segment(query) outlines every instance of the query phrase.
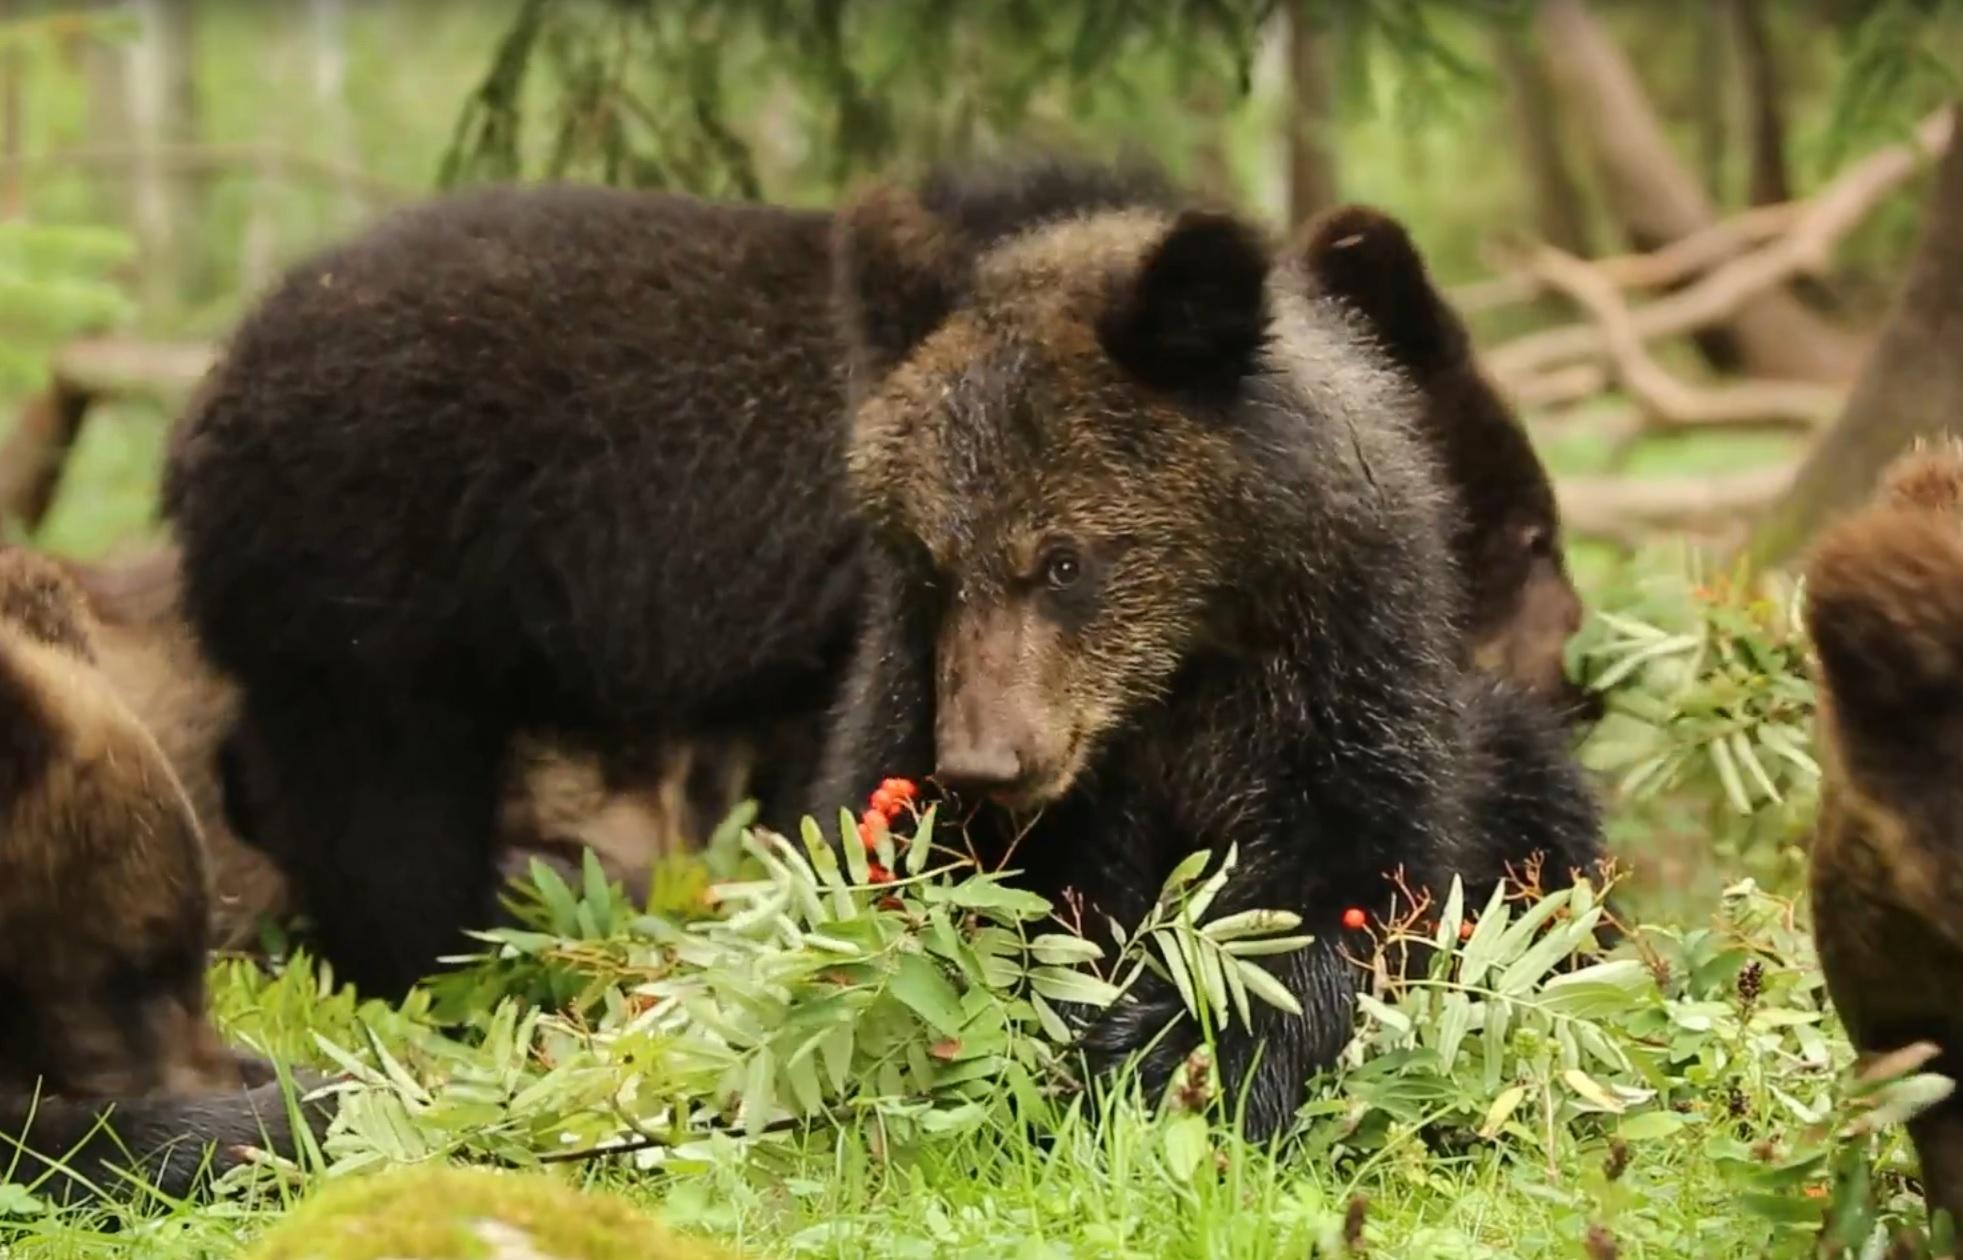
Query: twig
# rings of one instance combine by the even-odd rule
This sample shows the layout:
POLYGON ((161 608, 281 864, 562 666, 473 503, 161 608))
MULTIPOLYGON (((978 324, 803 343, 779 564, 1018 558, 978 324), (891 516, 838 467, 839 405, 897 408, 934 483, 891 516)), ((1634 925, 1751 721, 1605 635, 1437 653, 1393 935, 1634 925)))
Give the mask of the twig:
POLYGON ((1703 425, 1765 425, 1781 427, 1822 424, 1838 412, 1844 400, 1841 390, 1803 382, 1757 381, 1711 387, 1694 386, 1674 376, 1651 356, 1618 289, 1587 263, 1548 245, 1534 253, 1529 269, 1551 287, 1572 299, 1596 321, 1619 382, 1665 427, 1687 427, 1703 425))
MULTIPOLYGON (((1951 115, 1946 108, 1919 123, 1912 143, 1887 147, 1854 164, 1810 199, 1784 234, 1712 271, 1695 284, 1629 312, 1633 334, 1645 341, 1692 332, 1724 320, 1756 295, 1801 273, 1816 274, 1825 268, 1837 243, 1926 161, 1942 154, 1951 140, 1951 115)), ((1533 378, 1569 361, 1599 359, 1610 354, 1604 329, 1593 325, 1578 325, 1529 334, 1489 352, 1485 365, 1503 383, 1533 378)))
POLYGON ((1706 528, 1724 524, 1765 505, 1785 489, 1798 465, 1784 463, 1727 474, 1657 478, 1577 477, 1557 480, 1556 489, 1564 527, 1572 533, 1632 542, 1649 530, 1706 528))
MULTIPOLYGON (((1590 260, 1610 283, 1625 288, 1663 288, 1687 279, 1733 257, 1744 250, 1788 231, 1807 206, 1805 201, 1797 200, 1752 208, 1646 253, 1633 253, 1590 260)), ((1531 300, 1547 290, 1543 279, 1529 270, 1518 271, 1446 290, 1448 298, 1460 311, 1475 313, 1531 300)))

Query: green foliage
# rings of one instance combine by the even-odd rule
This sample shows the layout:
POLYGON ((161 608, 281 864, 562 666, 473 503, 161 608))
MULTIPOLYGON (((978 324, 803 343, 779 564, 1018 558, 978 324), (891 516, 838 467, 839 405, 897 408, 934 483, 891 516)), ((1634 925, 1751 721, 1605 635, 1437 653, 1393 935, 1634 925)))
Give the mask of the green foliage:
POLYGON ((1826 164, 1838 164, 1852 145, 1877 134, 1909 127, 1919 113, 1963 94, 1963 74, 1959 74, 1954 58, 1963 44, 1963 5, 1953 0, 1871 0, 1858 4, 1834 6, 1846 49, 1847 60, 1821 155, 1826 164))
POLYGON ((0 221, 0 316, 0 395, 39 384, 44 379, 48 351, 70 336, 126 318, 132 307, 110 275, 132 253, 126 235, 107 229, 0 221))
MULTIPOLYGON (((118 230, 9 220, 0 222, 0 397, 39 385, 45 377, 47 353, 67 337, 127 318, 132 308, 112 275, 133 253, 131 242, 118 230)), ((0 22, 0 57, 12 57, 23 67, 29 59, 48 58, 70 47, 86 33, 108 28, 81 18, 60 17, 0 22)))
POLYGON ((806 178, 834 188, 851 174, 899 159, 929 157, 1021 132, 1050 105, 1066 116, 1095 95, 1124 95, 1147 81, 1188 84, 1196 77, 1246 88, 1256 30, 1275 0, 1186 0, 1142 6, 1116 0, 1061 5, 1022 0, 983 5, 950 5, 937 0, 798 0, 697 0, 675 5, 642 0, 526 0, 458 123, 442 181, 509 178, 524 170, 754 198, 764 194, 754 150, 788 128, 804 137, 806 178), (545 111, 545 133, 530 145, 526 109, 545 111))
POLYGON ((1752 579, 1709 573, 1695 552, 1673 562, 1636 564, 1626 584, 1602 593, 1601 610, 1569 646, 1577 676, 1605 696, 1606 713, 1582 751, 1586 765, 1614 777, 1619 796, 1641 816, 1687 802, 1712 847, 1725 858, 1745 860, 1753 872, 1783 882, 1792 876, 1817 805, 1819 768, 1810 753, 1814 700, 1795 588, 1781 578, 1752 579))
MULTIPOLYGON (((1169 975, 1215 1026, 1249 1018, 1251 997, 1291 1008, 1294 1001, 1253 958, 1299 947, 1294 915, 1257 911, 1205 923, 1200 916, 1234 866, 1232 854, 1203 882, 1204 856, 1173 873, 1159 907, 1100 975, 1101 947, 1053 923, 1051 905, 958 857, 934 865, 932 809, 909 841, 883 829, 869 854, 845 818, 844 863, 811 824, 801 847, 767 832, 741 832, 742 877, 694 886, 687 903, 639 913, 590 856, 578 891, 539 864, 532 893, 516 903, 526 925, 481 934, 491 948, 476 966, 442 978, 404 1011, 339 1006, 315 1034, 316 1051, 351 1077, 326 1148, 343 1169, 456 1155, 523 1164, 561 1156, 567 1149, 648 1151, 683 1164, 763 1140, 810 1141, 829 1124, 871 1120, 888 1142, 903 1143, 993 1126, 1040 1122, 1076 1086, 1066 1054, 1073 1011, 1108 1007, 1150 967, 1169 975)), ((256 1040, 288 1042, 277 1014, 305 986, 304 967, 291 969, 235 1028, 256 1040)))

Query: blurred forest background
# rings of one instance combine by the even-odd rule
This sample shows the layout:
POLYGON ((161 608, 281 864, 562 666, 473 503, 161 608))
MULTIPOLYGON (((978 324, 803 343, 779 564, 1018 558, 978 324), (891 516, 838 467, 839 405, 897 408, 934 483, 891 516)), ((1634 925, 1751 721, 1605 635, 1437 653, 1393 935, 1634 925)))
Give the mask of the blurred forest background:
MULTIPOLYGON (((1288 225, 1337 200, 1369 200, 1403 217, 1475 325, 1493 374, 1526 415, 1561 484, 1585 586, 1632 546, 1665 533, 1736 543, 1754 521, 1764 555, 1787 552, 1824 504, 1858 493, 1873 453, 1821 460, 1848 483, 1785 494, 1809 445, 1841 415, 1913 262, 1963 51, 1958 6, 1926 0, 1072 0, 265 0, 110 0, 80 5, 0 0, 0 403, 22 423, 0 455, 0 510, 8 529, 69 553, 96 554, 150 527, 164 424, 233 316, 296 255, 446 183, 543 175, 671 187, 712 195, 823 204, 865 172, 1020 143, 1151 152, 1196 186, 1288 225)), ((1957 371, 1928 361, 1937 380, 1903 382, 1867 409, 1922 408, 1890 422, 1907 433, 1963 395, 1957 371)))

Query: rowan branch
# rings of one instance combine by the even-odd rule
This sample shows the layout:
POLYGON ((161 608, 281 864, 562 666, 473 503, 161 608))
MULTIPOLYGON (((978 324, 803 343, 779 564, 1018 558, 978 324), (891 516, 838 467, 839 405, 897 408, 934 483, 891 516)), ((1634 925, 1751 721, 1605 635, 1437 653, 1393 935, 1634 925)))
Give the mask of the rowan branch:
POLYGON ((1844 400, 1841 390, 1803 382, 1755 381, 1709 387, 1695 386, 1676 377, 1651 356, 1636 328, 1634 318, 1619 290, 1591 265, 1550 246, 1543 246, 1534 253, 1529 269, 1547 285, 1571 299, 1595 320, 1617 380, 1663 428, 1711 425, 1789 427, 1795 424, 1810 426, 1824 423, 1838 412, 1844 400))
MULTIPOLYGON (((1882 201, 1928 161, 1943 154, 1951 139, 1951 113, 1946 109, 1921 121, 1911 143, 1889 146, 1857 162, 1810 198, 1783 234, 1713 270, 1692 285, 1629 312, 1633 334, 1643 342, 1692 332, 1725 320, 1755 296, 1798 275, 1824 272, 1838 243, 1882 201)), ((1574 360, 1598 360, 1610 354, 1607 336, 1599 325, 1577 325, 1528 334, 1487 353, 1484 362, 1504 389, 1574 360)))

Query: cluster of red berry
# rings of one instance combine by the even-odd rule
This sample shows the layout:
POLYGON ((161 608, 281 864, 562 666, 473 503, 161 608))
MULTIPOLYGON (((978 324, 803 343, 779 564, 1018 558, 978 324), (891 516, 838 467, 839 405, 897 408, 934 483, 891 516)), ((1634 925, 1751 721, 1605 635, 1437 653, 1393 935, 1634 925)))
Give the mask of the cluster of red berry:
MULTIPOLYGON (((876 851, 878 838, 902 812, 911 810, 918 795, 918 786, 910 780, 902 778, 887 778, 874 790, 869 799, 869 808, 862 813, 858 826, 859 837, 868 855, 876 851)), ((868 880, 875 884, 893 882, 893 873, 875 860, 869 863, 868 880)))
MULTIPOLYGON (((1362 930, 1368 925, 1369 917, 1362 908, 1352 907, 1345 910, 1341 917, 1342 926, 1350 930, 1362 930)), ((1474 923, 1469 919, 1462 919, 1459 926, 1459 937, 1461 941, 1468 940, 1474 929, 1474 923)))

